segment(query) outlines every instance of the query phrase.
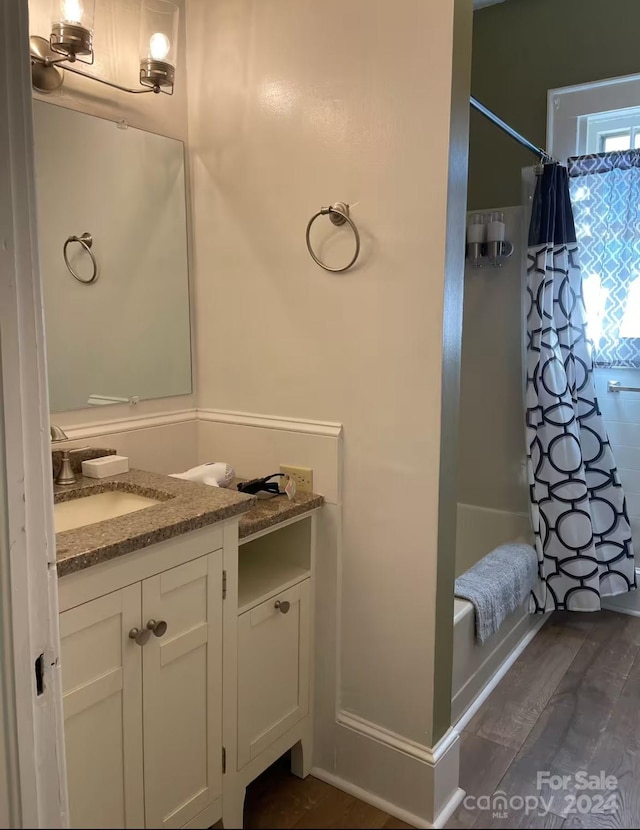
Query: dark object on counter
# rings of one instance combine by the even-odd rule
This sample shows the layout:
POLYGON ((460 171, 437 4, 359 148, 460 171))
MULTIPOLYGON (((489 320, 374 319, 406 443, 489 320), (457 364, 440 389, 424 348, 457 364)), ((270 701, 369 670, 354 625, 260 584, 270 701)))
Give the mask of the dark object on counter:
POLYGON ((256 494, 264 492, 274 495, 285 495, 279 490, 278 481, 271 481, 271 479, 276 479, 282 477, 287 477, 282 473, 277 473, 266 476, 262 478, 258 478, 239 483, 237 486, 238 491, 249 494, 256 494))

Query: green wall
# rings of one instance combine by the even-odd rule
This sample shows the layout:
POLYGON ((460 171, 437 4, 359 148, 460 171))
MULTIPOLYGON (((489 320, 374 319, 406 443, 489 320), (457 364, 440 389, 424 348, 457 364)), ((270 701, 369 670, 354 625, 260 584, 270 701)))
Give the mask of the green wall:
MULTIPOLYGON (((472 94, 536 145, 544 147, 546 140, 546 96, 549 89, 640 72, 640 0, 509 0, 478 11, 474 15, 472 77, 472 94)), ((521 204, 521 168, 531 164, 536 159, 476 112, 472 112, 470 137, 469 210, 521 204)))

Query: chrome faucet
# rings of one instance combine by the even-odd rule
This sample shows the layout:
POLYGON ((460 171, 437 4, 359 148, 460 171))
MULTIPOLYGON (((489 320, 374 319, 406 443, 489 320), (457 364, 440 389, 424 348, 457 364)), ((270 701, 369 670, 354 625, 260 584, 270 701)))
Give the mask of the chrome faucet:
MULTIPOLYGON (((66 485, 70 485, 75 483, 76 479, 71 465, 70 454, 69 450, 62 450, 62 457, 60 469, 55 479, 55 484, 66 485)), ((52 444, 64 441, 69 439, 65 432, 58 426, 51 423, 50 430, 50 435, 52 444)))
POLYGON ((52 443, 68 440, 68 437, 61 427, 52 423, 51 422, 50 429, 50 436, 52 443))

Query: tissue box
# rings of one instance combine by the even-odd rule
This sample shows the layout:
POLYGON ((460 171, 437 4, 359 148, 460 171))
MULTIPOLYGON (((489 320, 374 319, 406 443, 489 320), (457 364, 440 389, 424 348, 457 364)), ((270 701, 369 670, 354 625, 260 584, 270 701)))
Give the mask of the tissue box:
POLYGON ((129 462, 127 457, 112 455, 100 458, 88 460, 82 462, 82 475, 89 477, 99 479, 125 473, 129 471, 129 462))

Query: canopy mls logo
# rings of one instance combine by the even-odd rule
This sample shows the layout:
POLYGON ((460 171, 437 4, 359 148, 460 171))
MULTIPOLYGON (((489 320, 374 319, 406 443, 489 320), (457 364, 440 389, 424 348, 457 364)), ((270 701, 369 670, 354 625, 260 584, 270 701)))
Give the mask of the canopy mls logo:
POLYGON ((463 806, 470 811, 478 810, 484 812, 490 812, 493 819, 506 819, 515 813, 519 813, 523 811, 526 816, 535 815, 543 817, 552 812, 554 797, 552 796, 546 798, 534 795, 522 796, 508 796, 506 792, 499 790, 491 795, 483 795, 478 797, 467 795, 463 801, 463 806))
POLYGON ((603 771, 598 774, 590 774, 582 769, 573 774, 553 774, 549 771, 538 771, 536 778, 537 795, 517 795, 509 796, 505 791, 499 790, 490 795, 466 796, 463 802, 464 807, 471 811, 477 810, 490 813, 492 818, 507 819, 514 814, 524 812, 525 816, 535 815, 543 817, 553 813, 562 818, 573 814, 586 815, 614 815, 617 811, 617 796, 618 778, 603 771))

